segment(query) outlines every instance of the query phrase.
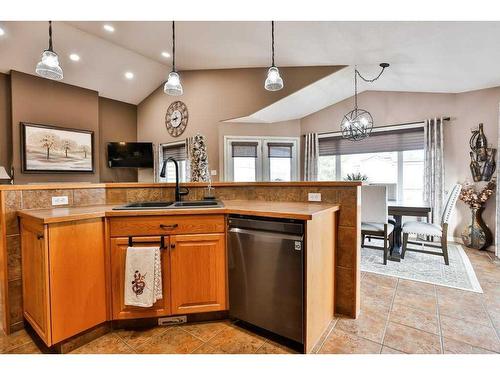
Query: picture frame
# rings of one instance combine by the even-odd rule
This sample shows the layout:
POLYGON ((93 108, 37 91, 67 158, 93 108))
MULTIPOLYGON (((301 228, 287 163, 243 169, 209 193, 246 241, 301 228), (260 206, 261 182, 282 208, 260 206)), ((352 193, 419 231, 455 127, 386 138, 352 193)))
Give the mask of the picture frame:
POLYGON ((89 130, 76 129, 43 124, 25 122, 21 122, 21 143, 22 173, 95 173, 94 140, 94 132, 89 130))

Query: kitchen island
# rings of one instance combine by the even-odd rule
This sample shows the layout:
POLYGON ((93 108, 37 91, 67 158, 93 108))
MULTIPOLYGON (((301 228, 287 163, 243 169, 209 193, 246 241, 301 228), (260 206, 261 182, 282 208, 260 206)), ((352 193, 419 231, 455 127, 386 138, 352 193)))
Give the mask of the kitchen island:
POLYGON ((334 317, 335 309, 335 256, 339 206, 330 204, 293 202, 270 202, 246 200, 223 200, 223 208, 196 208, 141 210, 112 210, 117 205, 103 205, 48 209, 20 210, 23 272, 23 316, 48 347, 62 343, 86 331, 110 321, 177 316, 225 311, 229 309, 227 277, 228 269, 226 242, 227 215, 248 215, 254 217, 267 217, 303 221, 305 225, 303 313, 304 319, 304 352, 310 352, 320 340, 334 317), (150 246, 162 243, 162 266, 164 298, 150 308, 138 308, 124 305, 124 269, 126 250, 131 245, 150 246))
MULTIPOLYGON (((113 207, 128 203, 144 201, 174 201, 174 183, 49 183, 37 185, 0 185, 0 327, 7 335, 23 328, 26 324, 23 311, 22 268, 20 224, 17 212, 28 210, 35 216, 37 211, 44 215, 43 221, 52 221, 51 214, 58 217, 55 221, 80 218, 99 218, 105 220, 105 213, 111 211, 113 207), (68 197, 68 204, 53 211, 52 198, 63 196, 68 197)), ((267 211, 266 215, 273 215, 270 203, 307 203, 309 193, 321 194, 321 204, 338 206, 335 261, 335 313, 354 318, 358 317, 360 304, 360 252, 360 182, 263 182, 249 183, 213 182, 216 198, 225 201, 251 201, 253 209, 267 211)), ((199 183, 184 183, 180 186, 190 188, 186 200, 201 200, 207 184, 199 183)), ((286 210, 283 205, 280 210, 286 210)), ((233 207, 235 211, 241 208, 233 207)), ((310 205, 317 206, 318 202, 310 205)))

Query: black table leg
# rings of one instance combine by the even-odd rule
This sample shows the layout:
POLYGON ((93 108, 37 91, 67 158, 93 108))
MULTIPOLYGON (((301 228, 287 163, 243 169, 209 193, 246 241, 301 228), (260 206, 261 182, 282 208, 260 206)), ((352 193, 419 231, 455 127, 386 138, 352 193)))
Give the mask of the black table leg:
POLYGON ((394 243, 390 252, 389 258, 388 259, 392 261, 400 262, 401 257, 402 241, 401 237, 402 233, 402 216, 400 215, 393 215, 396 224, 394 228, 394 243))

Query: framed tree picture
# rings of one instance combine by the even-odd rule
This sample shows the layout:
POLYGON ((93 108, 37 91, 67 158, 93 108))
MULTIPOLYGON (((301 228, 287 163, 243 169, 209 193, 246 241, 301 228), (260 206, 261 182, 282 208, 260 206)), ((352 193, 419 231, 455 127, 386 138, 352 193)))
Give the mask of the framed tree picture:
POLYGON ((23 173, 94 173, 94 131, 65 128, 47 125, 28 123, 21 123, 22 161, 23 173))

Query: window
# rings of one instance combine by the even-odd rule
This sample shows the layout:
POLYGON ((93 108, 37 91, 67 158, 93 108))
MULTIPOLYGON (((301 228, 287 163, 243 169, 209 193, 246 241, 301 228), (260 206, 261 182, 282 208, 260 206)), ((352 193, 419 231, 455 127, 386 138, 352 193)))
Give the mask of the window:
POLYGON ((333 181, 338 179, 336 175, 336 155, 320 155, 318 162, 318 180, 323 181, 333 181))
POLYGON ((165 144, 161 144, 159 148, 160 153, 159 162, 158 174, 160 182, 175 182, 175 166, 173 162, 167 162, 166 173, 165 179, 159 176, 162 167, 163 161, 169 157, 173 157, 178 162, 179 166, 179 176, 180 182, 188 182, 187 159, 185 142, 183 141, 179 142, 165 144))
POLYGON ((401 200, 419 202, 423 200, 423 185, 424 163, 423 140, 423 129, 419 128, 406 129, 408 130, 384 131, 374 132, 370 137, 362 141, 354 142, 337 137, 320 138, 319 143, 318 177, 319 181, 340 180, 346 179, 347 174, 358 173, 366 175, 369 183, 386 185, 388 189, 388 196, 390 200, 401 200))
POLYGON ((233 142, 231 146, 232 148, 232 158, 233 166, 232 170, 233 174, 233 181, 238 182, 252 182, 257 180, 257 159, 258 155, 257 150, 259 146, 259 142, 233 142))
POLYGON ((271 143, 267 143, 268 148, 269 168, 269 181, 292 181, 292 176, 293 144, 289 143, 271 143))
POLYGON ((225 141, 224 164, 225 168, 224 172, 226 181, 244 182, 267 181, 292 181, 298 179, 298 138, 256 137, 229 137, 225 136, 225 141))
POLYGON ((402 172, 402 193, 405 201, 412 202, 420 202, 423 200, 424 180, 424 149, 419 150, 402 151, 402 161, 403 165, 402 172))
POLYGON ((398 152, 382 152, 380 153, 368 153, 345 155, 341 155, 341 179, 346 179, 348 174, 359 173, 368 177, 368 181, 377 183, 392 184, 397 184, 398 164, 398 152))

